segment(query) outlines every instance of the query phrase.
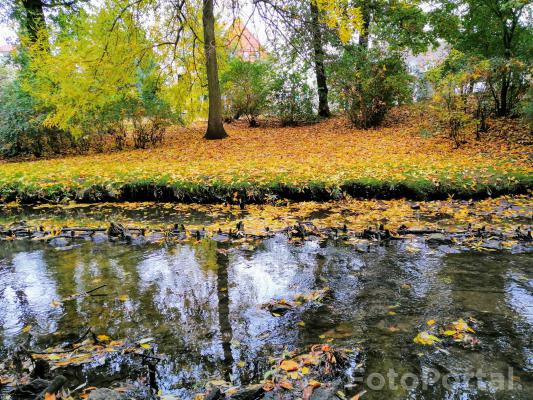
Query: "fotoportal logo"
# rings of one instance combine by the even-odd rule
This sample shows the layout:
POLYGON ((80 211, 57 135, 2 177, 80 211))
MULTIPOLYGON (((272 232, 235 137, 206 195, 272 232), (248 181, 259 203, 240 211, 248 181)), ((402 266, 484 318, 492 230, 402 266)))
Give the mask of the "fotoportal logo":
POLYGON ((355 379, 355 383, 362 383, 370 390, 375 391, 404 389, 408 391, 421 388, 425 390, 435 386, 442 386, 447 390, 451 390, 458 385, 472 387, 472 385, 480 390, 498 391, 511 390, 520 390, 520 386, 515 380, 512 367, 508 367, 507 373, 495 372, 488 373, 480 369, 466 373, 457 374, 447 373, 442 373, 438 370, 433 368, 426 368, 419 374, 408 372, 400 374, 393 369, 389 369, 387 373, 373 372, 363 377, 362 376, 355 379))

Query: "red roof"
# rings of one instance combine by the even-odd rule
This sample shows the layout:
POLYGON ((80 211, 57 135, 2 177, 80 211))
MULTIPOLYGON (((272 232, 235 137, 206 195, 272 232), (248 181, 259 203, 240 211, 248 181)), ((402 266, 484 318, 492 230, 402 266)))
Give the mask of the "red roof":
POLYGON ((14 50, 15 48, 14 46, 7 44, 3 45, 0 45, 0 53, 8 53, 14 50))
POLYGON ((264 49, 259 41, 242 23, 240 19, 236 19, 233 23, 230 29, 230 37, 228 45, 235 48, 235 53, 243 58, 253 60, 261 57, 264 53, 264 49))

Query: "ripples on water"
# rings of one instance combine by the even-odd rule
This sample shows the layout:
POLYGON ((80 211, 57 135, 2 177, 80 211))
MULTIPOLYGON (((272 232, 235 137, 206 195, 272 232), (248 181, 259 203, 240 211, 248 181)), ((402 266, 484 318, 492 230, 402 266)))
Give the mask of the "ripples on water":
MULTIPOLYGON (((163 392, 191 398, 203 381, 229 378, 239 385, 259 381, 269 367, 268 356, 280 356, 284 349, 304 348, 310 344, 324 342, 324 337, 334 337, 333 343, 356 349, 354 363, 363 363, 366 377, 373 372, 387 373, 388 369, 419 374, 429 366, 457 377, 480 368, 486 373, 497 372, 507 373, 512 366, 517 385, 514 390, 498 393, 505 398, 533 398, 533 278, 531 254, 469 253, 451 254, 448 248, 428 248, 422 239, 373 247, 369 253, 358 253, 352 246, 313 241, 295 244, 280 236, 255 243, 253 249, 233 248, 227 254, 216 249, 229 246, 208 240, 193 244, 154 244, 131 246, 115 243, 84 243, 79 247, 65 251, 57 250, 46 244, 31 242, 0 243, 0 355, 4 356, 24 340, 23 326, 33 325, 33 347, 42 349, 77 337, 88 328, 116 339, 154 337, 157 354, 165 356, 158 366, 159 385, 163 392), (413 339, 429 319, 449 322, 470 316, 481 322, 477 336, 481 341, 480 349, 468 350, 453 346, 442 353, 413 344, 413 339), (260 306, 274 299, 293 299, 296 294, 326 287, 332 288, 331 296, 322 303, 298 308, 281 317, 274 317, 260 306), (103 285, 102 296, 80 298, 54 307, 53 301, 103 285), (128 301, 119 301, 121 295, 128 295, 128 301), (389 315, 392 306, 396 315, 389 315)), ((147 374, 140 361, 128 356, 109 356, 103 365, 88 365, 72 368, 71 374, 82 383, 87 378, 90 385, 103 386, 128 378, 134 379, 147 374)), ((491 385, 482 385, 482 389, 457 383, 447 393, 442 386, 366 393, 368 399, 399 398, 451 398, 476 399, 493 398, 491 385)), ((346 382, 355 379, 350 369, 345 376, 346 382)))

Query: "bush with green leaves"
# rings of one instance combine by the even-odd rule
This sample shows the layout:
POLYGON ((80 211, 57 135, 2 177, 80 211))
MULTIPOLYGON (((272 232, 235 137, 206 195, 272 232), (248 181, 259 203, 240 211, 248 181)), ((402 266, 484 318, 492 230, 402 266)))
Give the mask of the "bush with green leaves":
POLYGON ((277 71, 273 82, 272 91, 270 97, 270 114, 275 118, 279 120, 282 126, 296 126, 302 124, 316 122, 317 118, 313 105, 315 98, 313 90, 306 81, 306 74, 299 72, 289 71, 285 69, 277 71))
POLYGON ((32 97, 22 89, 19 80, 14 80, 0 85, 0 155, 6 157, 29 155, 40 157, 46 155, 64 153, 74 145, 71 135, 63 130, 44 127, 43 122, 47 115, 46 110, 38 110, 32 97))
POLYGON ((522 114, 524 121, 528 124, 530 128, 532 133, 533 133, 533 83, 532 83, 529 88, 527 96, 525 98, 522 103, 522 114))
POLYGON ((237 119, 243 115, 248 121, 251 127, 257 126, 257 117, 266 110, 268 103, 268 99, 272 86, 272 80, 270 71, 272 67, 269 62, 263 60, 251 61, 246 61, 239 58, 234 58, 229 63, 228 67, 221 76, 221 82, 224 98, 224 112, 227 120, 237 119))
POLYGON ((375 49, 366 49, 353 46, 349 46, 344 49, 340 57, 330 67, 330 78, 332 93, 338 104, 346 113, 351 122, 356 126, 365 129, 378 126, 382 123, 386 114, 393 106, 407 102, 412 99, 411 86, 412 78, 408 73, 400 53, 375 49))

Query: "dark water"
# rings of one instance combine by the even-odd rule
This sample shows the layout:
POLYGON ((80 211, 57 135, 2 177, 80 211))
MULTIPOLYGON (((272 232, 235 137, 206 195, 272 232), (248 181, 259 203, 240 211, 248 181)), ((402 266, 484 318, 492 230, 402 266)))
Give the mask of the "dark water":
MULTIPOLYGON (((151 244, 136 246, 105 242, 97 244, 85 242, 78 248, 58 250, 47 244, 27 241, 0 243, 0 354, 4 357, 28 337, 22 328, 32 324, 32 349, 41 349, 76 338, 89 327, 95 332, 119 339, 153 338, 156 352, 163 360, 157 364, 157 384, 163 393, 171 393, 183 398, 192 398, 208 380, 223 379, 241 385, 260 381, 269 367, 268 356, 280 356, 285 349, 300 349, 333 338, 332 344, 352 348, 353 352, 343 378, 345 384, 356 383, 355 392, 368 385, 366 379, 374 373, 386 374, 391 369, 400 374, 411 373, 421 377, 430 367, 452 377, 450 385, 438 384, 370 390, 363 399, 440 399, 533 398, 533 275, 531 254, 489 253, 456 253, 448 248, 427 247, 422 238, 371 247, 368 253, 359 253, 350 245, 313 241, 292 244, 280 236, 221 252, 216 249, 229 246, 209 240, 191 244, 151 244), (416 333, 427 329, 426 320, 449 321, 470 317, 478 321, 476 334, 481 344, 473 349, 453 345, 441 350, 412 343, 416 333), (274 316, 260 306, 274 299, 287 299, 325 287, 331 288, 331 294, 324 301, 299 307, 280 317, 274 316), (55 300, 86 291, 103 284, 108 285, 99 291, 103 296, 85 297, 53 306, 55 300), (506 386, 502 391, 488 376, 495 373, 505 374, 506 386), (480 369, 485 376, 465 383, 460 379, 480 369), (364 383, 354 382, 362 376, 364 383)), ((146 378, 148 370, 141 360, 130 355, 110 355, 102 365, 89 364, 70 369, 72 382, 88 380, 89 385, 105 386, 117 381, 146 378)))

